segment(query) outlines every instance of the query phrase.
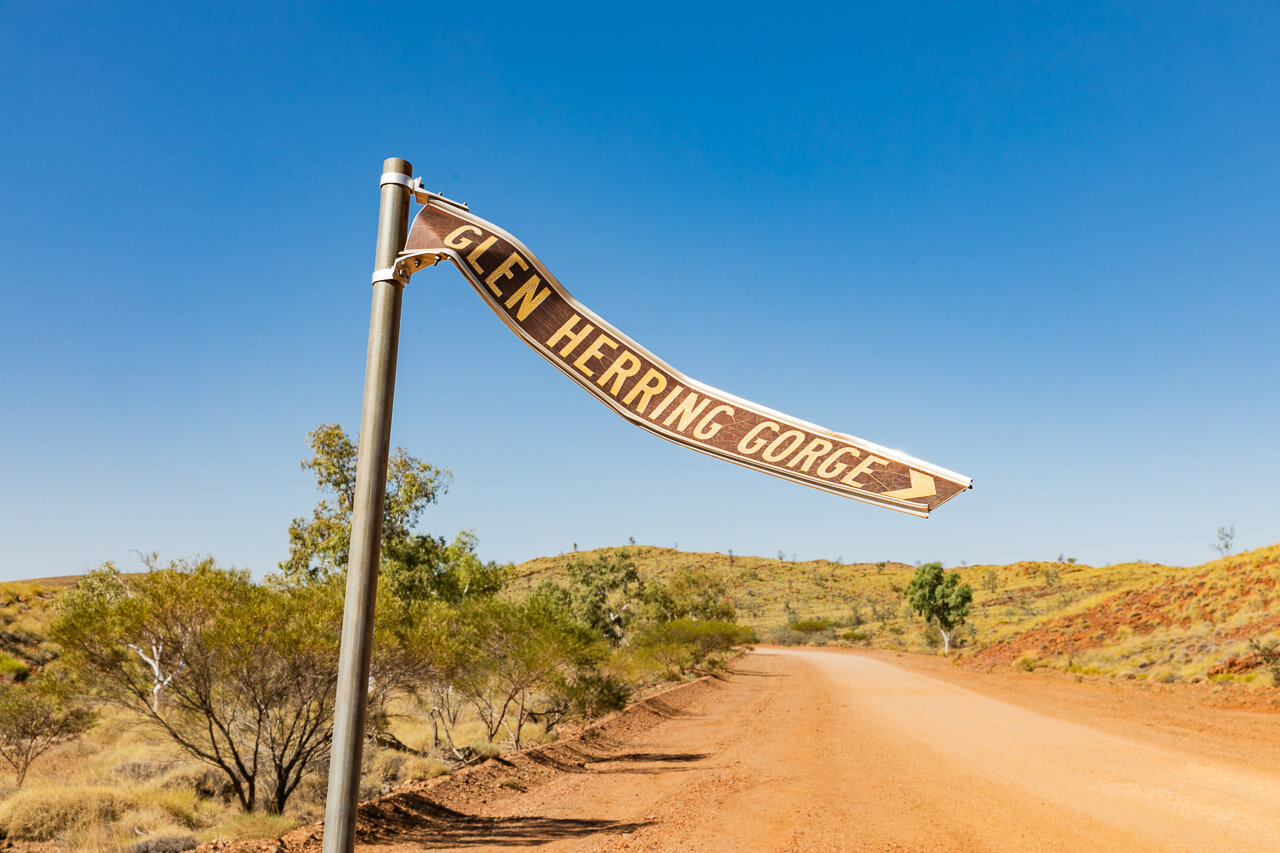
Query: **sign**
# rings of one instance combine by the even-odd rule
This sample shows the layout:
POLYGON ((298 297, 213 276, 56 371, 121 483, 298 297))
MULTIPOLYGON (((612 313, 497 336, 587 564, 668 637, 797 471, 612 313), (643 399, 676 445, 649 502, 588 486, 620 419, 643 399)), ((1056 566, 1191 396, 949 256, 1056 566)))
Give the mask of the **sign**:
POLYGON ((503 230, 442 199, 431 198, 414 219, 402 258, 451 260, 502 321, 540 355, 621 416, 652 433, 696 451, 832 493, 922 517, 969 486, 972 479, 850 435, 834 432, 706 386, 675 370, 575 300, 523 244, 503 230))

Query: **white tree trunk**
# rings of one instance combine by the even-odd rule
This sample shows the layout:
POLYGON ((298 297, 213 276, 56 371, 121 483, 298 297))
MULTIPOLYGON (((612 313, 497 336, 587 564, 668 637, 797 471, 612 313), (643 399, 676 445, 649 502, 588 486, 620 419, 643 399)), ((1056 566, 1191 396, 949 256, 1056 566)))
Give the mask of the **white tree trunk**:
POLYGON ((164 649, 162 644, 151 643, 151 657, 144 653, 138 645, 129 645, 129 648, 137 653, 143 661, 149 665, 153 673, 152 704, 153 713, 159 714, 161 700, 163 691, 176 675, 180 674, 185 667, 185 663, 180 659, 174 670, 167 676, 163 675, 161 660, 164 649))

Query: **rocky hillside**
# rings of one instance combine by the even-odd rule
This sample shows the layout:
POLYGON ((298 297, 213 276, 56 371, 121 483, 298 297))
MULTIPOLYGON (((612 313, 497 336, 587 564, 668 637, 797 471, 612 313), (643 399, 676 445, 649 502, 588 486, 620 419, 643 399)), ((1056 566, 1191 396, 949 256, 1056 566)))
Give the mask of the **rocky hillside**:
MULTIPOLYGON (((1190 567, 1128 562, 1099 568, 1070 561, 971 566, 954 568, 974 590, 974 606, 956 652, 967 664, 987 667, 1052 668, 1172 682, 1214 680, 1271 682, 1248 641, 1280 636, 1280 544, 1190 567)), ((901 592, 915 568, 901 563, 794 562, 761 557, 713 553, 691 553, 646 546, 626 547, 644 577, 662 579, 681 569, 701 569, 723 579, 742 621, 757 629, 766 641, 853 645, 924 651, 937 647, 936 635, 908 610, 901 592)), ((574 558, 592 559, 600 550, 535 559, 517 566, 518 586, 532 587, 574 558)))

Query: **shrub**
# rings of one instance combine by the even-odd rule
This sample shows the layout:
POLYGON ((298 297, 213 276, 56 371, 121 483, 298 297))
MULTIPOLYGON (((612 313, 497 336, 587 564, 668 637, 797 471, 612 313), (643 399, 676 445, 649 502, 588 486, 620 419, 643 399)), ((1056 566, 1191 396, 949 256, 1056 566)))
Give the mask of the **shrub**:
POLYGON ((90 710, 77 704, 71 699, 66 685, 56 678, 46 675, 29 684, 14 684, 0 683, 0 758, 14 770, 17 786, 21 787, 31 764, 40 756, 56 746, 79 738, 93 724, 95 716, 90 710))
POLYGON ((342 601, 337 583, 285 590, 254 584, 246 571, 219 569, 211 559, 174 563, 125 579, 109 564, 89 574, 60 599, 59 616, 51 635, 63 646, 67 658, 102 696, 158 730, 193 758, 222 771, 245 811, 262 806, 279 813, 303 777, 327 760, 332 719, 342 601))
POLYGON ((113 776, 129 782, 146 782, 164 775, 172 765, 171 761, 158 761, 135 758, 129 758, 117 762, 112 768, 111 772, 113 776))
POLYGON ((1011 664, 1012 668, 1022 671, 1030 672, 1045 664, 1044 662, 1036 656, 1030 653, 1023 653, 1016 658, 1011 664))
POLYGON ((240 814, 219 826, 218 833, 222 840, 236 842, 267 838, 278 838, 296 827, 298 822, 290 816, 258 812, 240 814))
POLYGON ((168 770, 159 778, 159 783, 162 788, 191 792, 203 799, 217 799, 227 802, 233 797, 234 792, 225 775, 211 767, 195 764, 182 764, 168 770))
POLYGON ((589 717, 594 717, 624 708, 629 701, 632 693, 631 687, 621 679, 613 675, 593 670, 588 670, 580 673, 560 689, 571 710, 589 717))
POLYGON ((13 682, 18 683, 25 681, 30 675, 30 669, 27 664, 9 655, 2 655, 0 658, 0 675, 6 679, 13 682))
POLYGON ((0 831, 9 839, 32 841, 70 840, 93 826, 116 820, 129 803, 118 789, 101 786, 55 786, 51 787, 33 787, 20 790, 0 805, 0 831))
POLYGON ((402 777, 407 781, 417 781, 431 779, 449 772, 449 766, 438 759, 414 756, 406 759, 401 768, 402 777))
POLYGON ((466 610, 475 630, 473 659, 456 683, 459 692, 467 698, 486 728, 486 739, 492 742, 502 729, 510 735, 512 748, 521 748, 521 731, 534 718, 547 720, 549 728, 564 712, 554 695, 559 685, 594 666, 607 652, 607 644, 589 628, 567 618, 567 612, 551 599, 535 596, 517 604, 493 601, 466 610))
POLYGON ((1252 637, 1249 641, 1249 647, 1258 657, 1269 672, 1274 686, 1280 687, 1280 640, 1273 639, 1267 640, 1259 640, 1252 637))
POLYGON ((633 648, 638 656, 649 658, 663 666, 672 674, 685 674, 714 654, 756 640, 754 633, 748 628, 735 623, 715 620, 701 621, 679 619, 650 625, 638 632, 633 641, 633 648))
POLYGON ((169 835, 165 836, 159 836, 139 842, 129 848, 130 853, 182 853, 195 849, 198 845, 197 839, 191 835, 169 835))
POLYGON ((792 630, 788 625, 771 626, 765 633, 765 641, 772 644, 787 646, 805 644, 809 638, 792 630))

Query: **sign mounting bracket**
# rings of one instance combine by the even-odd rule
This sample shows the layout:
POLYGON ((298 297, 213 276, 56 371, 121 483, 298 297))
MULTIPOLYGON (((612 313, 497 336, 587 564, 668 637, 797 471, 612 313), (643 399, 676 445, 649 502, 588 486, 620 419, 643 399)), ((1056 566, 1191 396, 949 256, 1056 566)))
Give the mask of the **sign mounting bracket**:
MULTIPOLYGON (((375 284, 381 281, 393 281, 406 286, 412 274, 429 266, 433 266, 447 257, 444 253, 413 251, 401 251, 398 255, 394 266, 376 269, 373 274, 371 283, 375 284)), ((427 190, 424 185, 421 177, 412 177, 393 171, 383 172, 379 186, 395 185, 406 188, 419 204, 427 205, 433 202, 457 209, 469 213, 469 204, 447 198, 441 194, 427 190)))

